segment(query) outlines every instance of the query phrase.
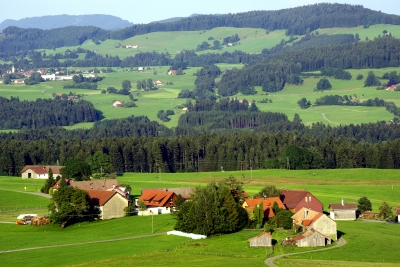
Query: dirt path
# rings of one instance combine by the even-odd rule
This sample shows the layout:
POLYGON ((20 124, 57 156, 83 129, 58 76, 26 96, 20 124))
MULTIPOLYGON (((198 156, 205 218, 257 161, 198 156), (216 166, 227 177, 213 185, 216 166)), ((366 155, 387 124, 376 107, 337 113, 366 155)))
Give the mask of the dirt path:
POLYGON ((164 235, 166 234, 166 232, 162 232, 162 233, 151 234, 139 236, 134 236, 122 238, 118 238, 106 240, 83 242, 68 244, 64 244, 48 246, 41 246, 37 247, 25 248, 10 250, 6 250, 0 251, 0 254, 4 253, 8 253, 26 251, 42 249, 55 248, 61 247, 74 246, 92 244, 100 243, 113 242, 125 240, 135 239, 148 237, 164 235))
POLYGON ((325 113, 322 113, 323 118, 327 121, 334 124, 339 125, 340 125, 340 124, 330 120, 325 116, 325 113))
POLYGON ((333 246, 325 248, 318 249, 310 251, 300 252, 284 254, 269 258, 265 260, 265 264, 271 267, 279 267, 273 263, 273 261, 279 258, 292 255, 295 255, 309 253, 321 251, 324 251, 334 249, 345 245, 346 243, 346 241, 342 236, 338 241, 335 246, 333 246))
POLYGON ((48 194, 46 194, 39 192, 30 192, 22 191, 7 189, 0 188, 0 190, 2 190, 14 192, 23 193, 35 195, 41 196, 47 198, 49 198, 49 200, 52 196, 48 194))

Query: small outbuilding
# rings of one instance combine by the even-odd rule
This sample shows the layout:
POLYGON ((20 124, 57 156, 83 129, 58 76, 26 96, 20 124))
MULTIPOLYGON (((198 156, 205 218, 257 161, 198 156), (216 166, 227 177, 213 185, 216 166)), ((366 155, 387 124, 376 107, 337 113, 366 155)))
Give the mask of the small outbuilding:
POLYGON ((250 247, 271 247, 272 245, 272 237, 269 233, 265 232, 262 233, 255 237, 248 239, 250 247))
POLYGON ((352 202, 345 203, 343 199, 341 203, 335 203, 329 204, 330 214, 330 218, 334 220, 356 220, 357 203, 350 203, 352 202))
POLYGON ((396 209, 396 214, 398 222, 400 223, 400 207, 399 205, 396 209))
POLYGON ((295 240, 298 247, 309 247, 326 246, 327 244, 331 244, 331 238, 322 234, 314 229, 312 228, 310 229, 309 229, 304 233, 300 235, 293 238, 294 242, 295 240))

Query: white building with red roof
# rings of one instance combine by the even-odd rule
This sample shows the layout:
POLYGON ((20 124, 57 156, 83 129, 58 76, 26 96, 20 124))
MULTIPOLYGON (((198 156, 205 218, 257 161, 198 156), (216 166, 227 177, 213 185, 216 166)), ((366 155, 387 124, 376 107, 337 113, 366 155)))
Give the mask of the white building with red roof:
POLYGON ((59 171, 65 166, 55 166, 35 165, 26 165, 21 171, 21 177, 24 178, 44 179, 48 179, 48 173, 50 168, 51 168, 53 173, 53 177, 56 178, 57 176, 61 176, 61 172, 59 171))
POLYGON ((149 215, 150 214, 163 214, 170 213, 173 206, 173 204, 177 196, 174 192, 170 191, 158 190, 148 189, 150 190, 144 190, 141 195, 137 201, 138 202, 143 201, 146 205, 147 208, 145 214, 149 215))

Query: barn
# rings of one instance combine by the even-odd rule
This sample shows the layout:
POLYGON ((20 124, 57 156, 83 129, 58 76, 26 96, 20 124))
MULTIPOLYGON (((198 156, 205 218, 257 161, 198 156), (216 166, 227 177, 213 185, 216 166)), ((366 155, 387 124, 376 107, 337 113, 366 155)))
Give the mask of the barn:
POLYGON ((272 245, 272 236, 268 233, 264 232, 259 235, 255 237, 248 239, 250 247, 271 247, 272 245))

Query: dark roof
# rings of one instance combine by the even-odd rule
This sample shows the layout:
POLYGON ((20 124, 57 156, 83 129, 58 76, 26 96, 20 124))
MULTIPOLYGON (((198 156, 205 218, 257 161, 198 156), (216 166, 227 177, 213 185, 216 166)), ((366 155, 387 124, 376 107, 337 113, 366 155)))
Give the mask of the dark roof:
POLYGON ((71 186, 84 190, 109 190, 118 185, 118 183, 117 179, 105 179, 104 180, 100 180, 80 181, 75 181, 71 182, 71 186))
MULTIPOLYGON (((295 208, 304 198, 306 196, 309 194, 312 195, 310 192, 303 190, 281 190, 280 192, 281 196, 280 197, 282 201, 286 206, 289 209, 295 208)), ((313 199, 318 201, 319 203, 320 201, 318 199, 313 196, 313 199)))
POLYGON ((53 174, 60 174, 60 169, 64 167, 65 166, 55 166, 37 165, 27 165, 21 170, 21 174, 22 173, 29 169, 33 171, 37 174, 44 174, 48 173, 50 167, 52 170, 53 174))
POLYGON ((339 210, 352 209, 356 210, 357 208, 357 207, 356 203, 331 203, 333 204, 329 204, 329 208, 333 210, 339 210))

